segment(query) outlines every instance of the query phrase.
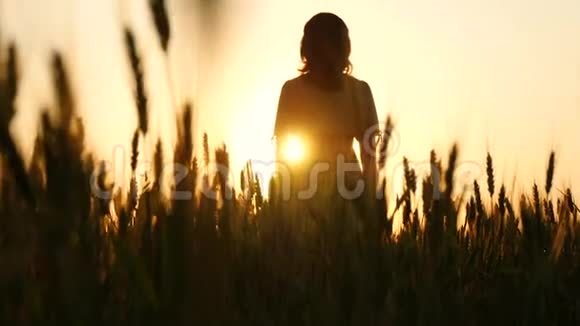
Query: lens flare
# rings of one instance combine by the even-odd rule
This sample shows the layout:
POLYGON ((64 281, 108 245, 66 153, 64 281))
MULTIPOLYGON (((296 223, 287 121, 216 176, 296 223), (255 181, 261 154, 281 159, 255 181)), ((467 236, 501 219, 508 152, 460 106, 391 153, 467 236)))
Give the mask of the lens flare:
POLYGON ((296 162, 300 161, 304 158, 305 154, 305 150, 304 145, 302 141, 299 137, 292 135, 287 137, 284 147, 284 153, 285 159, 291 162, 296 162))

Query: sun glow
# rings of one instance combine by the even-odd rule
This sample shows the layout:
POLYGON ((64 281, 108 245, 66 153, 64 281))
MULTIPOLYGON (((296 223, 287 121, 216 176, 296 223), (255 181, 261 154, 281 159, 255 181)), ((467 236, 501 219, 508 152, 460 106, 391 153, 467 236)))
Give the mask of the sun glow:
POLYGON ((286 139, 283 150, 284 156, 285 159, 290 162, 297 162, 303 160, 305 153, 305 149, 304 144, 300 138, 294 135, 289 135, 286 139))

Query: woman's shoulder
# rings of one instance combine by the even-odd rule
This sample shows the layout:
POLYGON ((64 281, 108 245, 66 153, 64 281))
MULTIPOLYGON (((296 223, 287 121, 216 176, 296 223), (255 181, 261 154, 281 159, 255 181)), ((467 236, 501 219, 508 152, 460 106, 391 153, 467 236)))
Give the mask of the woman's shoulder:
POLYGON ((283 83, 281 91, 283 96, 289 96, 290 94, 295 92, 297 88, 301 87, 301 83, 302 83, 300 79, 302 77, 298 77, 291 79, 287 80, 283 83))
POLYGON ((299 76, 288 80, 284 83, 283 88, 292 88, 301 87, 305 85, 306 83, 306 77, 305 75, 301 75, 299 76))
MULTIPOLYGON (((308 79, 306 75, 302 75, 285 81, 282 88, 282 92, 287 95, 294 94, 302 94, 306 91, 313 88, 313 84, 308 79)), ((346 88, 344 89, 350 89, 354 88, 359 92, 363 94, 370 93, 371 91, 369 84, 365 81, 357 78, 353 76, 344 74, 344 80, 346 88)))
MULTIPOLYGON (((285 82, 283 86, 285 88, 301 87, 305 86, 310 85, 307 75, 300 75, 300 76, 290 79, 286 81, 285 82)), ((370 87, 366 81, 359 79, 351 75, 344 74, 344 78, 347 83, 352 83, 358 86, 366 87, 370 87)))
POLYGON ((345 75, 346 80, 351 83, 353 84, 357 87, 364 89, 370 89, 370 88, 369 84, 365 81, 361 79, 359 79, 351 75, 345 75))

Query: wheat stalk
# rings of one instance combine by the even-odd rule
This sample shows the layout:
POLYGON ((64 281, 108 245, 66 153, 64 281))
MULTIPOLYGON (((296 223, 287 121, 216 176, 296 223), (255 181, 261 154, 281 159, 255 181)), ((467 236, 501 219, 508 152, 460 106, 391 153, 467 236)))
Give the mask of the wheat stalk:
POLYGON ((534 210, 537 217, 541 216, 541 204, 539 192, 538 187, 536 183, 534 183, 533 186, 533 200, 534 210))
POLYGON ((474 191, 476 207, 478 215, 481 216, 484 214, 484 208, 482 199, 481 194, 480 187, 477 181, 478 180, 474 181, 474 191))
POLYGON ((502 183, 498 197, 498 206, 500 215, 503 219, 504 214, 505 216, 506 202, 506 192, 505 187, 502 183))
POLYGON ((488 191, 490 195, 492 199, 495 191, 494 173, 493 162, 493 161, 490 153, 488 152, 486 160, 486 167, 487 177, 488 191))
POLYGON ((128 57, 133 75, 134 87, 134 97, 137 108, 139 128, 142 133, 146 134, 148 130, 147 99, 144 82, 144 76, 140 57, 138 53, 137 47, 134 35, 129 28, 125 28, 125 44, 128 57))
POLYGON ((162 181, 163 174, 162 176, 163 170, 163 148, 162 144, 161 139, 158 139, 156 143, 154 155, 154 172, 155 184, 159 187, 161 187, 163 180, 162 181))
MULTIPOLYGON (((0 80, 0 148, 5 155, 10 170, 21 194, 31 207, 35 207, 35 200, 26 171, 25 164, 9 131, 10 123, 15 112, 15 104, 19 87, 18 60, 17 50, 15 45, 11 44, 8 49, 8 53, 6 65, 4 69, 0 68, 0 72, 5 69, 5 80, 0 80)), ((0 65, 4 64, 0 62, 0 65)))
POLYGON ((53 54, 52 61, 53 83, 60 115, 59 117, 61 126, 68 132, 72 126, 73 120, 75 113, 75 105, 72 93, 71 84, 61 54, 55 52, 53 54))
POLYGON ((404 179, 406 186, 411 192, 411 193, 415 193, 415 192, 417 188, 417 183, 415 171, 411 168, 410 168, 408 159, 405 156, 403 159, 404 175, 404 179))
POLYGON ((552 187, 553 177, 554 177, 555 163, 555 152, 552 151, 549 158, 548 168, 546 174, 546 179, 545 190, 547 195, 549 195, 552 187))
POLYGON ((160 41, 161 47, 167 54, 171 31, 166 5, 164 0, 149 0, 149 6, 154 22, 155 27, 160 41))
POLYGON ((139 142, 139 131, 137 128, 133 134, 131 145, 132 150, 131 153, 131 170, 134 175, 135 173, 137 168, 139 152, 138 150, 139 142))
POLYGON ((458 154, 458 147, 455 143, 452 147, 449 157, 448 165, 447 169, 445 173, 446 195, 447 199, 451 199, 453 191, 454 183, 454 174, 457 162, 458 154))

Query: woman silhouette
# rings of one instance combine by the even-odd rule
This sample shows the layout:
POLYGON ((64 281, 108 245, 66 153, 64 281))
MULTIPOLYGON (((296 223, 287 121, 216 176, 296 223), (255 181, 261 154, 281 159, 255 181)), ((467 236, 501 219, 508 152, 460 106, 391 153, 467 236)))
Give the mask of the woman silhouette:
MULTIPOLYGON (((300 76, 285 83, 281 91, 274 131, 277 142, 277 157, 292 173, 293 193, 302 192, 303 200, 321 190, 321 181, 326 180, 340 191, 342 186, 357 188, 362 175, 366 190, 372 189, 375 180, 376 166, 373 140, 378 122, 376 110, 371 90, 368 84, 351 76, 352 66, 349 59, 351 48, 348 28, 342 19, 332 13, 319 13, 309 20, 305 26, 300 52, 303 64, 300 76), (304 147, 304 154, 299 162, 292 162, 292 157, 286 157, 288 146, 298 146, 298 138, 304 147), (353 138, 359 142, 361 162, 357 159, 353 146, 353 138)), ((352 194, 361 193, 355 189, 345 189, 352 194)))

